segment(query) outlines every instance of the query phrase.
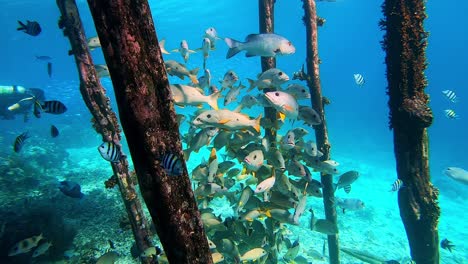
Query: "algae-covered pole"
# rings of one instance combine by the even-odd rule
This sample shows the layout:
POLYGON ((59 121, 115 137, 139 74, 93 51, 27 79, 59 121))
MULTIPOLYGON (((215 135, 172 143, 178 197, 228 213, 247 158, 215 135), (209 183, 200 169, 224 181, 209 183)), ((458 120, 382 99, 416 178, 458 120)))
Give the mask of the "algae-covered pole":
POLYGON ((127 139, 142 193, 167 256, 170 263, 212 263, 211 255, 203 226, 187 172, 181 146, 179 129, 163 59, 160 51, 149 5, 147 0, 121 1, 88 0, 88 1, 112 80, 119 111, 121 123, 127 139), (181 175, 166 174, 160 161, 165 154, 172 154, 180 157, 183 169, 181 175))
MULTIPOLYGON (((62 15, 59 22, 59 27, 63 29, 64 35, 69 39, 72 48, 71 53, 74 55, 79 74, 80 82, 80 91, 85 102, 93 117, 93 126, 102 136, 104 141, 108 142, 112 141, 120 146, 120 130, 116 115, 111 109, 109 104, 109 100, 106 96, 105 91, 101 85, 96 72, 87 44, 86 38, 75 1, 73 0, 58 0, 57 4, 62 15)), ((118 163, 110 163, 116 179, 126 208, 138 249, 142 251, 152 246, 151 239, 151 235, 148 224, 142 210, 141 204, 138 198, 128 170, 128 162, 124 156, 118 163)), ((149 263, 150 259, 146 259, 143 263, 149 263)))
MULTIPOLYGON (((324 108, 324 100, 322 96, 319 73, 318 39, 316 5, 315 0, 303 0, 303 6, 305 13, 303 20, 306 27, 306 44, 307 56, 306 60, 307 68, 307 82, 311 95, 311 100, 312 106, 322 118, 322 123, 314 126, 317 144, 317 146, 323 154, 322 160, 326 160, 330 159, 330 144, 328 140, 328 136, 324 108)), ((322 173, 321 177, 321 181, 323 189, 323 197, 326 219, 337 225, 337 216, 335 208, 335 201, 332 175, 322 173)), ((330 263, 340 264, 339 253, 339 245, 338 234, 334 235, 328 235, 328 239, 329 257, 330 263)))
POLYGON ((386 0, 382 7, 385 19, 379 24, 386 32, 382 44, 386 54, 386 59, 390 115, 390 126, 393 130, 394 138, 394 146, 397 168, 398 178, 402 180, 405 187, 400 189, 398 198, 401 216, 406 230, 411 250, 411 256, 415 262, 428 264, 439 263, 438 234, 438 220, 440 213, 440 209, 438 205, 438 191, 430 182, 428 154, 428 141, 427 128, 431 125, 433 118, 431 109, 427 106, 429 99, 428 95, 423 92, 427 84, 424 73, 427 65, 425 55, 428 34, 424 29, 423 24, 426 17, 424 0, 386 0))
MULTIPOLYGON (((259 29, 260 33, 274 33, 274 6, 275 0, 259 0, 259 29)), ((277 131, 278 127, 277 116, 277 112, 274 108, 270 107, 266 107, 264 111, 265 113, 265 118, 271 120, 273 125, 277 129, 265 128, 265 136, 269 142, 276 142, 277 131)), ((261 64, 262 72, 276 67, 276 59, 273 57, 261 57, 261 64)), ((273 90, 270 88, 264 89, 265 93, 273 90)))

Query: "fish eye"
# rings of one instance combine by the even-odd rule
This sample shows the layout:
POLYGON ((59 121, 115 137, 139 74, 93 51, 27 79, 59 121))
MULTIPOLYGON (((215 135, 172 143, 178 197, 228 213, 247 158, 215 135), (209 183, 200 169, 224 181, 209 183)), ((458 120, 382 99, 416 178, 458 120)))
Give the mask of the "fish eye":
POLYGON ((274 94, 277 96, 281 95, 277 92, 274 94))
POLYGON ((306 92, 305 89, 302 89, 302 92, 305 93, 306 92))
POLYGON ((208 29, 211 31, 213 31, 213 28, 208 29))
POLYGON ((288 42, 288 45, 291 46, 293 44, 290 42, 288 42))
POLYGON ((229 72, 229 75, 232 76, 233 76, 233 72, 229 72))
POLYGON ((199 118, 195 119, 198 121, 201 121, 201 119, 199 118))
POLYGON ((257 157, 257 155, 254 155, 253 159, 256 159, 257 157))
POLYGON ((281 76, 284 74, 281 72, 279 72, 278 75, 281 76))
POLYGON ((207 118, 211 118, 211 114, 209 114, 208 113, 207 118))

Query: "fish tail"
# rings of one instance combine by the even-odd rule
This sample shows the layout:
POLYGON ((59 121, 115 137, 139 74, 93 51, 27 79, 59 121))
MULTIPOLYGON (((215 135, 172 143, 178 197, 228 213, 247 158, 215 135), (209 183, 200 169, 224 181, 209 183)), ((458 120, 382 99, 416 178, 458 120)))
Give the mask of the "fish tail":
POLYGON ((229 49, 226 56, 226 59, 228 59, 232 57, 241 51, 242 51, 242 42, 229 38, 225 38, 225 43, 228 45, 229 49))
POLYGON ((247 91, 248 92, 255 88, 256 84, 255 86, 255 81, 251 79, 247 78, 248 81, 250 86, 249 87, 247 91))
POLYGON ((160 50, 162 54, 170 54, 165 48, 165 39, 164 39, 160 41, 159 44, 160 50))
POLYGON ((260 132, 260 123, 262 116, 262 114, 261 114, 255 119, 255 123, 254 128, 259 134, 260 132))
POLYGON ((219 90, 218 92, 212 93, 209 97, 208 103, 214 110, 218 110, 219 109, 218 106, 218 99, 220 95, 220 94, 219 90))
POLYGON ((20 30, 26 30, 26 25, 20 21, 18 20, 19 25, 21 25, 17 28, 18 32, 20 30))

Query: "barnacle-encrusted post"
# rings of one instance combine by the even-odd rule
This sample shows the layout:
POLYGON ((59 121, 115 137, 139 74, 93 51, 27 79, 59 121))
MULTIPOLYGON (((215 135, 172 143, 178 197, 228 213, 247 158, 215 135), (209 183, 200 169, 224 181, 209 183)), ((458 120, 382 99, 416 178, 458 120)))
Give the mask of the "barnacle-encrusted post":
MULTIPOLYGON (((274 33, 274 8, 275 0, 259 0, 259 33, 274 33)), ((273 127, 269 127, 265 128, 265 136, 271 143, 276 141, 277 131, 278 127, 277 116, 277 111, 272 107, 265 107, 264 114, 265 112, 265 118, 271 120, 273 127)), ((273 57, 261 57, 261 64, 262 72, 276 67, 276 59, 273 57)), ((268 92, 273 90, 270 88, 264 89, 264 93, 268 92)))
MULTIPOLYGON (((317 22, 316 5, 315 0, 303 0, 303 6, 305 13, 303 20, 306 27, 306 39, 307 56, 306 60, 307 68, 307 82, 311 95, 311 100, 312 106, 322 118, 322 123, 314 126, 318 150, 324 153, 322 159, 326 160, 330 159, 330 144, 328 140, 328 136, 324 108, 324 99, 322 96, 319 72, 318 39, 317 22)), ((323 189, 323 199, 326 219, 337 225, 337 216, 335 206, 335 200, 333 182, 333 175, 321 173, 321 181, 323 189)), ((338 234, 334 235, 328 235, 328 239, 329 257, 330 263, 336 264, 340 264, 339 251, 339 245, 338 234)))
POLYGON ((196 263, 211 264, 212 260, 206 236, 187 172, 182 150, 178 125, 166 71, 155 30, 149 5, 147 0, 126 1, 122 0, 88 0, 88 1, 112 80, 122 125, 128 142, 141 190, 167 257, 170 263, 196 263), (166 174, 161 164, 162 156, 168 152, 179 156, 184 168, 182 175, 172 176, 166 174))
MULTIPOLYGON (((102 136, 104 141, 113 141, 115 144, 120 145, 120 132, 118 120, 115 114, 110 107, 108 98, 97 76, 93 61, 87 45, 87 41, 76 4, 74 0, 56 0, 61 13, 61 17, 59 21, 59 26, 63 31, 65 36, 69 39, 72 49, 70 53, 74 55, 79 74, 80 82, 80 91, 86 105, 93 116, 93 126, 102 136)), ((118 163, 111 163, 112 168, 124 202, 138 249, 142 252, 146 249, 152 246, 150 229, 144 214, 129 172, 127 159, 123 156, 118 163)), ((150 263, 151 259, 145 259, 142 263, 150 263)))
POLYGON ((427 43, 427 33, 424 29, 423 24, 426 17, 424 0, 386 0, 382 7, 384 18, 380 23, 382 29, 386 31, 382 44, 383 48, 386 52, 386 56, 390 117, 390 128, 393 128, 394 136, 394 148, 397 166, 398 178, 402 180, 405 187, 399 190, 399 200, 400 214, 404 224, 410 245, 412 258, 418 263, 432 264, 439 263, 438 234, 438 220, 440 213, 440 209, 438 205, 438 190, 431 184, 429 171, 427 127, 431 125, 433 117, 430 109, 427 105, 429 100, 428 95, 423 92, 427 84, 424 73, 426 66, 425 50, 427 43))

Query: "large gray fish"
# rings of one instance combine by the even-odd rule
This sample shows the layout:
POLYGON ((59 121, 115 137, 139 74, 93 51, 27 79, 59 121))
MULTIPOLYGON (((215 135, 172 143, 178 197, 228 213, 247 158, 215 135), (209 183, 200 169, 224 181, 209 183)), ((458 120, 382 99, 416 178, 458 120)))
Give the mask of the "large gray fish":
POLYGON ((241 42, 230 38, 225 38, 225 41, 229 48, 226 58, 228 59, 232 57, 241 51, 246 50, 246 57, 260 56, 267 57, 274 57, 278 55, 287 55, 295 53, 295 48, 291 42, 285 38, 279 35, 270 33, 266 33, 264 34, 250 34, 245 38, 245 42, 241 42))
POLYGON ((346 193, 350 193, 351 189, 351 184, 358 179, 359 175, 359 172, 357 171, 348 171, 341 175, 337 183, 333 186, 335 186, 335 190, 342 188, 344 189, 346 193))
POLYGON ((453 179, 466 185, 468 185, 468 171, 465 170, 461 168, 455 167, 449 167, 444 170, 444 174, 449 177, 453 179))
POLYGON ((281 84, 285 83, 285 82, 289 81, 289 77, 286 73, 281 70, 276 68, 272 68, 265 71, 259 74, 257 80, 248 79, 250 86, 248 90, 250 92, 253 88, 258 87, 259 90, 267 88, 279 88, 281 84))
POLYGON ((299 106, 298 118, 299 120, 303 120, 306 124, 311 126, 320 124, 322 121, 319 114, 312 108, 308 106, 299 106))
POLYGON ((198 84, 198 80, 196 75, 198 74, 199 68, 195 68, 195 69, 189 71, 186 67, 186 66, 176 61, 172 60, 167 60, 166 62, 165 60, 165 65, 167 73, 168 74, 172 76, 176 76, 183 80, 185 76, 189 77, 194 84, 198 84))

